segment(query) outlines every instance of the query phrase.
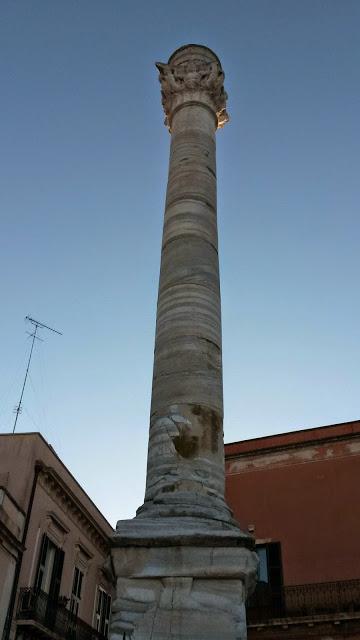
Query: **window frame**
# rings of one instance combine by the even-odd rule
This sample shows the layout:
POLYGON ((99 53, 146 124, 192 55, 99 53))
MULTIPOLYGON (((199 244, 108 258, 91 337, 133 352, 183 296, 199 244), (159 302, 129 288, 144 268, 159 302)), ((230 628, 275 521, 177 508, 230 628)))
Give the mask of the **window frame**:
POLYGON ((85 574, 79 567, 75 565, 73 575, 72 587, 71 591, 70 602, 70 611, 74 616, 79 617, 79 611, 81 603, 82 597, 82 592, 84 581, 85 574))
POLYGON ((111 616, 111 605, 112 599, 111 595, 107 592, 105 588, 100 585, 97 585, 95 593, 94 610, 93 623, 93 627, 100 633, 104 636, 108 638, 111 616))
POLYGON ((48 595, 49 599, 56 601, 59 597, 64 561, 64 551, 54 543, 52 539, 44 531, 42 538, 38 559, 37 569, 35 575, 34 585, 36 590, 42 591, 48 595))

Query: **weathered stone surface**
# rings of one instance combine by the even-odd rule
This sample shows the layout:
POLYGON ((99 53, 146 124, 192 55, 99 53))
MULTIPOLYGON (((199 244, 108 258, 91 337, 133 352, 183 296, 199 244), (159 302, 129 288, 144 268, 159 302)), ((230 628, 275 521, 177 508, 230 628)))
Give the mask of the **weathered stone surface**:
POLYGON ((221 321, 216 204, 216 183, 215 132, 225 108, 226 95, 223 88, 223 73, 217 57, 207 48, 192 46, 180 50, 171 57, 168 64, 158 64, 164 107, 172 136, 162 249, 156 331, 146 493, 144 505, 137 514, 151 517, 156 514, 207 516, 211 518, 230 520, 231 516, 224 499, 223 412, 221 344, 221 321))
POLYGON ((159 516, 152 518, 139 515, 136 518, 117 522, 117 534, 113 539, 113 548, 129 546, 188 546, 197 545, 231 547, 239 546, 251 549, 253 548, 253 540, 239 529, 238 524, 233 520, 227 522, 200 516, 159 516))
POLYGON ((226 109, 226 103, 227 95, 224 89, 224 75, 218 57, 207 47, 196 45, 187 45, 174 52, 167 64, 161 63, 156 64, 159 70, 162 89, 162 102, 166 116, 165 123, 172 132, 172 120, 176 110, 185 103, 199 101, 204 107, 208 107, 210 112, 215 119, 218 127, 222 127, 229 119, 226 109))
POLYGON ((112 559, 117 577, 117 596, 114 603, 111 627, 112 640, 242 640, 246 639, 245 597, 255 584, 257 561, 249 536, 241 532, 224 500, 223 392, 222 387, 221 318, 216 204, 216 182, 215 133, 228 119, 222 69, 217 56, 207 47, 189 45, 176 51, 166 64, 158 63, 166 123, 171 133, 170 161, 163 234, 156 328, 150 426, 145 500, 133 521, 118 521, 116 535, 113 540, 112 559))
MULTIPOLYGON (((125 632, 134 640, 207 640, 212 637, 221 640, 242 639, 246 633, 244 607, 237 596, 242 589, 242 581, 230 580, 226 581, 198 580, 191 578, 167 578, 161 581, 139 581, 139 586, 134 593, 129 593, 124 583, 117 589, 122 594, 115 603, 113 618, 113 640, 123 640, 125 632), (116 606, 122 612, 121 617, 117 617, 116 606), (147 601, 151 595, 153 600, 147 601)), ((134 581, 128 581, 132 586, 134 581)))
POLYGON ((249 552, 246 548, 239 546, 210 546, 210 540, 207 547, 202 540, 202 545, 149 546, 129 547, 119 547, 113 550, 113 561, 116 575, 126 578, 148 578, 181 577, 235 579, 241 579, 247 589, 254 576, 254 552, 249 552))
POLYGON ((122 640, 126 632, 133 640, 200 640, 217 639, 240 640, 246 637, 246 629, 244 601, 249 580, 254 580, 254 554, 243 548, 215 547, 188 547, 177 546, 157 548, 117 548, 113 553, 113 560, 116 574, 120 576, 117 581, 117 597, 113 605, 112 628, 112 640, 122 640))

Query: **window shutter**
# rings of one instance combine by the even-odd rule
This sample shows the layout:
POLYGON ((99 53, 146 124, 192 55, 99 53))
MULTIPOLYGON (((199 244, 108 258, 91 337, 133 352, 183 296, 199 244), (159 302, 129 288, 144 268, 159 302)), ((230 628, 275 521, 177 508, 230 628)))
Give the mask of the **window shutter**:
POLYGON ((45 533, 44 535, 43 533, 40 550, 38 565, 36 574, 35 585, 35 589, 42 589, 43 583, 43 578, 45 570, 47 552, 49 544, 49 540, 45 533))
POLYGON ((53 600, 57 600, 59 596, 60 590, 61 580, 64 561, 64 553, 62 549, 56 548, 55 555, 53 571, 49 595, 53 600))

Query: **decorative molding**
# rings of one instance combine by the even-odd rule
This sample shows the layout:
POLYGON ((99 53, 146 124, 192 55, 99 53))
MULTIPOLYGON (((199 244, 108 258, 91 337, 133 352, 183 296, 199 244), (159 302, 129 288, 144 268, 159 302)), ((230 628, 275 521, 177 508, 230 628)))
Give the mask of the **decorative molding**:
POLYGON ((88 569, 90 564, 93 557, 93 555, 89 550, 82 542, 78 541, 75 545, 75 565, 85 574, 88 569))
POLYGON ((86 560, 91 560, 93 557, 93 555, 87 547, 79 540, 75 545, 75 549, 80 553, 88 559, 86 560))
POLYGON ((101 586, 106 590, 108 589, 108 585, 116 586, 116 576, 113 561, 111 555, 109 554, 106 559, 102 567, 98 568, 97 573, 97 581, 100 587, 101 586))
POLYGON ((46 515, 45 524, 43 528, 57 546, 61 547, 64 545, 66 537, 70 530, 53 511, 49 511, 46 515))
MULTIPOLYGON (((276 442, 274 439, 274 444, 269 445, 262 448, 260 447, 232 453, 227 453, 226 449, 238 443, 229 443, 225 445, 225 462, 232 462, 239 458, 247 458, 260 457, 264 455, 281 452, 291 450, 312 448, 317 446, 321 446, 341 442, 346 442, 348 440, 356 440, 360 442, 360 437, 359 433, 349 433, 341 435, 329 436, 325 438, 317 438, 295 442, 284 443, 276 446, 276 442)), ((273 436, 272 435, 263 437, 270 440, 273 436)))
POLYGON ((260 538, 255 540, 255 548, 260 545, 263 545, 272 543, 275 540, 272 538, 260 538))
POLYGON ((56 527, 63 533, 61 534, 68 534, 70 530, 53 511, 49 511, 47 514, 48 519, 53 522, 56 527))
MULTIPOLYGON (((76 525, 92 543, 96 547, 106 556, 109 549, 109 537, 103 530, 79 499, 71 490, 64 481, 52 467, 47 467, 43 466, 40 471, 39 476, 39 483, 48 494, 63 511, 76 525)), ((52 522, 56 521, 58 533, 59 531, 59 523, 64 532, 68 528, 61 524, 61 520, 51 512, 48 516, 52 522)), ((81 548, 85 549, 84 544, 81 548)), ((87 556, 89 552, 86 551, 87 556)))
POLYGON ((198 55, 179 64, 157 62, 156 66, 159 71, 159 79, 161 86, 162 103, 165 114, 165 125, 171 130, 171 120, 175 110, 186 103, 193 102, 202 103, 211 108, 216 116, 218 129, 222 127, 230 120, 226 110, 227 95, 224 88, 224 73, 219 62, 215 61, 211 62, 198 55))

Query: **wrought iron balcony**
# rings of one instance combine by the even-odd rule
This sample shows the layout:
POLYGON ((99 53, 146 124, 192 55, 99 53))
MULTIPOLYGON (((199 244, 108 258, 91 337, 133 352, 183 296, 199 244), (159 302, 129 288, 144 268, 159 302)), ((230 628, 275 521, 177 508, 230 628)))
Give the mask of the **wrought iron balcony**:
POLYGON ((70 612, 66 607, 67 598, 60 597, 55 601, 50 598, 47 594, 40 590, 32 588, 25 588, 20 590, 20 594, 17 615, 17 620, 19 625, 29 627, 36 627, 37 631, 37 635, 42 635, 48 638, 62 638, 68 640, 106 640, 105 636, 100 633, 75 615, 70 612), (47 633, 41 633, 41 629, 45 629, 47 633))
POLYGON ((247 601, 247 616, 248 624, 263 624, 275 619, 290 618, 297 618, 329 615, 334 616, 341 614, 351 614, 360 612, 360 579, 344 581, 308 584, 292 586, 285 586, 277 590, 273 590, 265 583, 258 583, 255 591, 247 601))

